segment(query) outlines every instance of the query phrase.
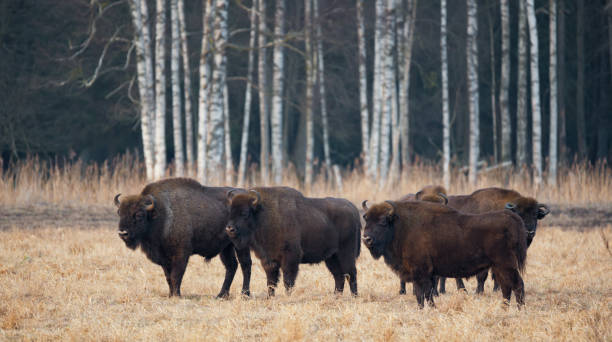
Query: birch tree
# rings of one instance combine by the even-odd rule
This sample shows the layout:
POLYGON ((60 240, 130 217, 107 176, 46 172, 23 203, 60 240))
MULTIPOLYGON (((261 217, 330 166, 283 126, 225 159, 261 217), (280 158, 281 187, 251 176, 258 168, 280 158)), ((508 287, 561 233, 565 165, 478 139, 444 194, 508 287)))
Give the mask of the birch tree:
POLYGON ((313 175, 313 158, 314 148, 312 95, 313 91, 314 79, 312 41, 311 43, 312 21, 311 0, 305 0, 305 8, 304 12, 305 30, 304 36, 305 52, 306 93, 305 98, 306 128, 306 148, 304 181, 307 189, 311 188, 313 175))
POLYGON ((415 22, 416 18, 417 0, 407 0, 407 6, 404 14, 405 18, 403 25, 403 32, 401 40, 401 45, 398 51, 398 59, 399 91, 400 95, 399 102, 399 116, 400 114, 399 125, 401 128, 401 137, 402 163, 403 167, 407 167, 410 163, 410 133, 409 129, 410 125, 410 105, 409 101, 410 85, 410 76, 415 22))
POLYGON ((363 12, 364 0, 357 0, 356 8, 357 12, 357 26, 358 48, 359 88, 360 111, 361 119, 361 127, 362 155, 364 159, 364 167, 366 171, 368 169, 369 161, 369 109, 367 101, 367 83, 366 60, 365 26, 364 21, 364 16, 363 12))
POLYGON ((154 94, 153 90, 154 86, 152 74, 152 54, 150 48, 150 32, 148 26, 148 11, 146 1, 142 0, 130 0, 130 6, 134 28, 134 40, 136 48, 137 61, 136 59, 137 76, 140 101, 140 115, 141 131, 143 146, 143 154, 145 163, 146 175, 147 180, 150 181, 154 179, 154 157, 153 134, 155 106, 154 94))
POLYGON ((467 0, 467 45, 466 49, 467 55, 467 72, 469 99, 469 113, 470 121, 469 128, 470 132, 469 137, 469 179, 470 183, 475 184, 477 179, 477 166, 479 154, 479 105, 478 82, 477 34, 478 30, 477 25, 477 7, 476 0, 467 0))
POLYGON ((449 190, 450 184, 450 126, 449 122, 448 75, 447 37, 447 9, 446 0, 441 0, 441 24, 440 28, 441 50, 441 67, 442 89, 442 111, 443 133, 443 183, 445 188, 449 190))
POLYGON ((319 94, 321 117, 323 133, 323 144, 325 165, 328 178, 331 176, 332 166, 330 155, 328 124, 325 84, 324 67, 322 36, 321 21, 319 6, 319 0, 313 0, 313 9, 316 20, 316 35, 315 39, 317 43, 316 52, 317 79, 319 84, 318 90, 319 94))
POLYGON ((376 179, 379 168, 380 145, 381 135, 381 118, 383 114, 382 110, 383 88, 384 77, 383 70, 383 52, 381 45, 384 47, 384 39, 385 23, 384 19, 385 11, 385 2, 382 0, 376 0, 375 27, 374 54, 374 63, 372 105, 373 109, 372 118, 372 125, 370 133, 370 154, 369 174, 371 178, 376 179))
POLYGON ((501 20, 501 34, 502 38, 501 59, 500 102, 501 139, 501 163, 511 160, 511 126, 509 110, 509 95, 510 73, 510 36, 509 13, 509 7, 508 0, 500 0, 501 20))
MULTIPOLYGON (((392 132, 391 143, 391 166, 390 171, 391 175, 388 179, 395 183, 399 180, 400 172, 400 162, 401 158, 400 151, 400 136, 401 128, 399 124, 399 89, 397 85, 398 80, 402 78, 398 76, 399 70, 398 65, 400 61, 395 62, 396 55, 393 53, 391 62, 393 69, 391 76, 392 83, 391 86, 392 96, 391 109, 391 128, 392 132)), ((391 0, 392 17, 391 22, 391 41, 394 42, 394 47, 393 51, 397 53, 400 48, 397 43, 401 40, 397 35, 399 25, 404 23, 403 13, 399 13, 401 1, 397 0, 391 0), (398 21, 398 17, 402 18, 399 23, 398 21)))
POLYGON ((184 0, 178 0, 178 16, 181 48, 181 52, 183 65, 184 83, 184 93, 185 127, 185 140, 186 158, 188 173, 190 176, 193 170, 194 162, 193 127, 193 116, 191 92, 192 92, 191 79, 191 71, 189 59, 188 38, 187 38, 184 8, 184 0))
POLYGON ((259 50, 258 79, 260 106, 260 138, 261 180, 264 185, 268 183, 269 177, 268 173, 269 155, 269 120, 268 95, 268 91, 266 65, 267 67, 266 58, 267 45, 266 32, 266 0, 259 0, 259 31, 259 50))
POLYGON ((226 84, 226 64, 225 47, 227 39, 227 0, 215 0, 214 12, 213 41, 214 46, 213 57, 214 66, 212 76, 211 93, 212 101, 210 105, 210 128, 208 134, 207 144, 209 149, 209 170, 216 173, 217 180, 221 180, 220 174, 223 168, 222 160, 224 151, 224 104, 224 91, 226 84))
POLYGON ((557 64, 557 45, 556 40, 557 36, 556 21, 556 4, 555 0, 549 0, 549 59, 550 57, 549 66, 550 94, 550 128, 549 151, 549 166, 548 183, 551 185, 556 185, 557 171, 557 129, 558 131, 557 118, 558 114, 557 107, 557 96, 558 92, 557 83, 557 72, 556 68, 557 64))
POLYGON ((247 73, 246 80, 244 109, 242 134, 241 138, 240 159, 238 171, 238 186, 243 188, 246 178, 246 174, 248 146, 248 142, 252 96, 252 86, 254 62, 254 56, 256 33, 256 15, 258 6, 257 4, 258 0, 254 0, 250 12, 250 28, 249 47, 247 73))
POLYGON ((210 38, 210 24, 211 14, 213 10, 212 4, 212 0, 206 0, 203 4, 203 29, 199 71, 200 77, 200 82, 198 108, 198 138, 197 142, 198 150, 198 168, 197 166, 198 177, 202 183, 207 183, 207 161, 208 157, 206 140, 208 135, 208 120, 210 89, 210 76, 211 70, 209 62, 210 38))
MULTIPOLYGON (((493 20, 490 13, 488 13, 489 25, 490 60, 491 80, 491 88, 490 92, 491 100, 492 133, 493 146, 494 164, 499 162, 498 154, 498 150, 499 140, 497 126, 497 98, 496 94, 497 90, 496 74, 495 70, 496 66, 495 55, 495 35, 493 27, 493 20)), ((492 5, 493 9, 495 7, 492 5)))
POLYGON ((275 23, 274 38, 275 42, 273 54, 273 86, 271 116, 271 129, 273 176, 275 184, 280 184, 282 180, 283 150, 282 142, 283 138, 282 134, 283 122, 283 90, 284 86, 283 82, 284 74, 284 54, 283 43, 285 27, 285 5, 284 0, 276 0, 275 23))
POLYGON ((530 40, 530 55, 531 77, 531 98, 532 120, 532 143, 533 151, 532 153, 534 169, 534 180, 537 185, 541 183, 542 171, 541 127, 540 91, 539 72, 538 41, 536 21, 534 4, 534 0, 526 0, 526 8, 530 40))
POLYGON ((394 75, 393 64, 393 16, 392 0, 386 0, 385 12, 382 18, 384 21, 383 57, 383 72, 381 104, 382 118, 380 135, 381 139, 380 144, 380 174, 381 186, 383 181, 387 179, 389 166, 390 154, 390 135, 392 110, 393 92, 394 75))
POLYGON ((181 108, 182 96, 180 90, 180 77, 179 73, 180 61, 180 44, 178 10, 178 0, 171 0, 171 6, 170 10, 171 14, 171 73, 172 95, 173 121, 173 136, 175 171, 177 176, 184 176, 184 159, 182 139, 182 121, 181 108))
POLYGON ((165 93, 166 87, 165 67, 166 35, 166 0, 157 0, 156 15, 156 42, 155 46, 156 50, 155 59, 156 108, 155 121, 155 179, 160 179, 165 175, 166 165, 166 150, 165 127, 166 105, 165 93))
POLYGON ((520 0, 519 3, 519 9, 518 60, 517 96, 517 162, 520 167, 526 164, 526 149, 527 127, 527 104, 526 99, 527 75, 526 70, 527 66, 526 43, 527 38, 526 33, 526 18, 524 1, 520 0))

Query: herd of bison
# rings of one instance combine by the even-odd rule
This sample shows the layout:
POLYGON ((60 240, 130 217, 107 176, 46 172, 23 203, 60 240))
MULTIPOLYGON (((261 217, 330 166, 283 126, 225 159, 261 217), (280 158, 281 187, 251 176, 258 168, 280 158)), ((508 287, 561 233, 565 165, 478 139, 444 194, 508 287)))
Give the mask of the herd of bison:
POLYGON ((524 269, 527 249, 536 234, 537 222, 550 212, 548 206, 512 190, 493 188, 481 189, 469 195, 449 196, 442 186, 427 186, 417 193, 371 205, 363 201, 363 229, 359 211, 350 201, 339 198, 308 198, 290 187, 256 187, 248 190, 228 187, 207 187, 187 178, 172 178, 148 184, 140 194, 126 196, 116 195, 114 201, 120 216, 118 235, 131 250, 140 247, 149 259, 163 268, 171 296, 180 296, 181 282, 190 256, 197 253, 208 260, 218 255, 225 267, 225 278, 218 297, 227 297, 239 262, 243 276, 242 295, 250 295, 251 251, 259 258, 266 274, 268 295, 273 296, 282 270, 285 290, 290 292, 295 283, 300 264, 325 262, 335 281, 335 292, 342 293, 346 280, 353 295, 358 294, 356 262, 362 241, 375 259, 383 257, 384 261, 400 278, 400 293, 405 293, 405 282, 411 282, 419 307, 423 308, 425 300, 433 307, 433 296, 445 291, 445 277, 456 278, 458 288, 464 288, 462 278, 476 275, 478 280, 477 294, 481 292, 490 269, 507 305, 513 291, 519 308, 524 304, 524 285, 521 275, 524 269))

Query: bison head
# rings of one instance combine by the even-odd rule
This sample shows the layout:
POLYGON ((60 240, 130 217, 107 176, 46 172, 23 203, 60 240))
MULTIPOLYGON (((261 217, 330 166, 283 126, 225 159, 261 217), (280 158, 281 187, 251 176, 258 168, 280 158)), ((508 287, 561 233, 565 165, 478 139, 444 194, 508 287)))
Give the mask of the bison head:
POLYGON ((153 216, 155 205, 155 198, 151 195, 146 195, 126 196, 119 202, 119 194, 115 196, 114 203, 119 208, 117 212, 120 218, 118 232, 119 236, 124 242, 128 248, 134 249, 139 246, 140 241, 149 229, 150 223, 153 216))
POLYGON ((506 203, 505 208, 514 212, 520 216, 524 224, 527 231, 527 240, 529 245, 535 235, 537 227, 537 221, 543 219, 550 211, 549 207, 545 204, 539 203, 533 198, 523 197, 519 197, 513 201, 506 203))
POLYGON ((239 249, 245 248, 249 243, 256 226, 255 225, 255 220, 257 213, 261 208, 261 198, 258 192, 251 189, 248 193, 240 193, 234 195, 233 191, 228 191, 229 217, 226 232, 233 244, 239 249))
POLYGON ((377 260, 383 254, 385 249, 392 240, 393 239, 394 229, 393 224, 397 217, 395 213, 395 204, 391 201, 387 201, 368 208, 366 204, 367 201, 363 201, 362 206, 365 211, 366 211, 363 217, 366 222, 363 235, 363 241, 365 245, 370 251, 373 257, 377 260))
POLYGON ((425 187, 415 194, 415 199, 421 201, 425 201, 444 204, 445 206, 448 202, 448 199, 446 195, 446 190, 443 186, 438 186, 430 185, 425 187))

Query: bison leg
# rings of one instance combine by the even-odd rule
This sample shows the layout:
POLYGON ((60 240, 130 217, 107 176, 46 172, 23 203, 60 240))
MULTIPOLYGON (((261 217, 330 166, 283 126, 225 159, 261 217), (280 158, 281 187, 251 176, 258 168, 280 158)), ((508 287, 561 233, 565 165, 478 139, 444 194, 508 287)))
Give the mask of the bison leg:
POLYGON ((482 294, 484 291, 484 286, 486 279, 487 279, 489 270, 487 269, 488 270, 481 271, 481 272, 477 274, 477 285, 476 294, 482 294))
POLYGON ((524 283, 520 274, 516 269, 512 269, 509 273, 511 277, 512 285, 512 289, 515 295, 515 296, 519 310, 525 304, 524 297, 525 299, 524 283))
POLYGON ((444 277, 439 277, 439 292, 440 294, 444 294, 446 292, 445 288, 446 278, 444 277))
POLYGON ((495 274, 496 273, 492 273, 491 275, 494 282, 493 290, 494 292, 499 291, 499 285, 496 279, 495 274))
POLYGON ((338 293, 342 293, 344 288, 344 283, 345 281, 343 275, 342 268, 338 259, 337 255, 334 254, 329 258, 324 261, 328 269, 331 273, 335 281, 335 285, 334 292, 338 293))
POLYGON ((180 289, 182 280, 188 261, 188 257, 176 256, 172 260, 164 269, 166 277, 170 290, 169 296, 181 296, 180 289))
POLYGON ((233 245, 229 244, 220 254, 220 258, 222 262, 225 267, 225 278, 221 289, 216 298, 227 298, 229 295, 229 290, 236 272, 238 265, 235 254, 233 245))
POLYGON ((299 259, 295 256, 286 256, 281 267, 283 274, 283 281, 287 294, 290 294, 295 284, 295 281, 297 277, 299 269, 299 259))
POLYGON ((405 281, 401 281, 400 284, 400 289, 399 294, 402 295, 406 294, 406 283, 405 281))
POLYGON ((277 262, 271 262, 263 265, 267 280, 268 294, 269 297, 273 297, 275 294, 275 289, 278 283, 280 266, 277 262))
POLYGON ((438 282, 440 278, 441 277, 435 276, 434 275, 432 282, 432 295, 435 296, 439 296, 438 289, 437 291, 438 282))
POLYGON ((241 250, 236 250, 237 257, 240 264, 243 275, 243 279, 242 294, 250 297, 250 283, 252 262, 249 248, 245 248, 241 250))
POLYGON ((508 270, 499 268, 492 270, 497 276, 501 289, 505 305, 509 305, 511 298, 511 293, 513 285, 513 279, 512 270, 508 270))
POLYGON ((425 299, 427 299, 428 303, 433 307, 436 307, 433 298, 433 288, 434 280, 433 276, 429 276, 413 281, 413 287, 416 293, 416 297, 419 308, 423 308, 425 299))
POLYGON ((460 278, 455 278, 456 282, 457 290, 464 290, 464 291, 466 290, 463 280, 460 278))
POLYGON ((353 253, 345 250, 338 253, 338 258, 341 267, 342 275, 347 277, 347 280, 349 284, 350 290, 353 296, 358 296, 357 283, 357 272, 355 262, 356 264, 356 255, 353 253))
POLYGON ((413 294, 415 295, 417 302, 419 308, 422 309, 424 306, 424 292, 421 286, 417 281, 413 281, 413 294))

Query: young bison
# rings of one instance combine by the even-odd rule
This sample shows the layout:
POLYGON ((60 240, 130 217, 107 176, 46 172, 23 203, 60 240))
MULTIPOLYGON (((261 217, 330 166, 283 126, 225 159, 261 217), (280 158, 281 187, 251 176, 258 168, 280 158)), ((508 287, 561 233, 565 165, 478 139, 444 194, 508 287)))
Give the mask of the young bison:
POLYGON ((433 294, 434 275, 457 278, 472 276, 491 267, 498 276, 504 299, 508 303, 513 289, 519 307, 524 305, 524 285, 520 274, 524 268, 526 256, 526 233, 521 220, 517 215, 507 210, 477 215, 464 214, 446 206, 434 203, 415 201, 386 202, 375 205, 368 209, 364 200, 363 206, 366 211, 364 218, 366 222, 363 237, 364 243, 376 260, 382 256, 386 264, 404 281, 411 281, 415 285, 417 302, 421 309, 424 305, 424 298, 434 307, 433 294))
POLYGON ((219 254, 226 270, 224 283, 217 297, 227 297, 237 268, 236 253, 244 276, 242 294, 249 295, 251 264, 249 249, 235 250, 225 232, 227 222, 226 193, 233 188, 204 187, 194 180, 181 178, 161 180, 147 185, 139 195, 125 196, 119 201, 119 193, 114 201, 118 208, 119 222, 119 236, 131 250, 140 247, 150 260, 163 268, 170 292, 170 296, 180 296, 180 286, 190 255, 198 254, 209 260, 219 254))
POLYGON ((283 281, 288 294, 294 285, 300 263, 318 263, 324 260, 335 281, 335 291, 341 293, 344 287, 344 276, 348 274, 348 280, 352 294, 357 296, 357 274, 355 263, 360 251, 360 220, 357 208, 347 200, 335 198, 306 198, 298 191, 285 187, 258 187, 246 193, 235 194, 229 191, 228 196, 230 211, 227 234, 238 249, 250 247, 261 261, 267 277, 268 295, 273 297, 279 276, 279 268, 283 273, 283 281))

